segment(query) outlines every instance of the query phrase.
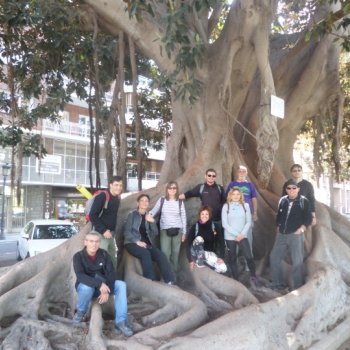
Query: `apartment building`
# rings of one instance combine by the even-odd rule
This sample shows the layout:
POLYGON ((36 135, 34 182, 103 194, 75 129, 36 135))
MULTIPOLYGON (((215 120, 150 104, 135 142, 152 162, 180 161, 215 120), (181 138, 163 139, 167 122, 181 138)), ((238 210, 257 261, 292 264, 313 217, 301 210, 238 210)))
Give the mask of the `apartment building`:
MULTIPOLYGON (((90 153, 90 126, 88 108, 86 102, 72 96, 73 102, 67 105, 61 116, 60 124, 44 120, 35 132, 41 133, 44 145, 49 154, 41 162, 33 156, 23 159, 21 202, 17 203, 16 194, 10 191, 10 179, 6 183, 6 232, 14 232, 20 230, 29 220, 46 218, 68 219, 80 223, 85 223, 84 212, 86 198, 75 188, 78 184, 90 189, 90 183, 88 170, 90 153)), ((155 151, 147 141, 143 141, 143 146, 148 147, 149 155, 146 164, 146 170, 142 183, 144 189, 156 186, 165 156, 165 143, 162 151, 155 151)), ((130 154, 127 165, 128 171, 128 180, 127 191, 137 191, 137 182, 135 170, 136 162, 130 154)), ((102 187, 107 187, 108 183, 105 156, 105 151, 101 141, 100 160, 100 175, 102 187)), ((0 149, 0 163, 11 163, 11 149, 0 149)), ((132 132, 128 132, 128 142, 134 142, 135 138, 132 132)), ((127 119, 130 123, 132 109, 128 107, 127 119)), ((3 114, 2 117, 6 122, 7 116, 3 114)), ((93 158, 93 173, 95 173, 95 167, 93 158)))

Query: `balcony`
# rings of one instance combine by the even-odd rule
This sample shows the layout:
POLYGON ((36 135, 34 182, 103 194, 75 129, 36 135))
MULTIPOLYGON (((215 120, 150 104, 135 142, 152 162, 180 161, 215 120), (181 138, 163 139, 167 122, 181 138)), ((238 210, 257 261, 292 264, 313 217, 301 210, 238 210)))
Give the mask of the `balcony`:
POLYGON ((42 129, 43 131, 47 131, 57 133, 65 134, 74 136, 78 136, 86 138, 90 138, 90 130, 91 130, 90 126, 85 125, 66 121, 62 121, 59 123, 55 123, 45 119, 43 120, 42 129))
MULTIPOLYGON (((146 170, 145 174, 142 179, 142 189, 145 190, 156 186, 159 179, 160 173, 154 172, 147 172, 146 170)), ((130 191, 138 191, 138 180, 135 173, 131 171, 128 171, 127 176, 128 177, 127 182, 127 189, 130 191)))

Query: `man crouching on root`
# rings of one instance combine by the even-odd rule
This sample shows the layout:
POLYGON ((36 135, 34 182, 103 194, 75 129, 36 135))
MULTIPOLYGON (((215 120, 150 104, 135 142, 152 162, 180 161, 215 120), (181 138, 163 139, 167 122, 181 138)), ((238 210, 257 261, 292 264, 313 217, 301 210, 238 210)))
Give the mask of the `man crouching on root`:
POLYGON ((115 295, 115 309, 116 313, 115 328, 121 332, 124 336, 133 336, 133 331, 127 321, 127 304, 126 283, 116 279, 115 271, 109 254, 103 249, 99 249, 101 241, 99 232, 92 231, 86 235, 84 242, 85 248, 74 255, 73 260, 73 264, 77 279, 75 286, 78 293, 78 300, 77 311, 73 319, 73 323, 80 323, 88 309, 89 304, 92 298, 98 298, 100 304, 107 302, 110 295, 115 295))

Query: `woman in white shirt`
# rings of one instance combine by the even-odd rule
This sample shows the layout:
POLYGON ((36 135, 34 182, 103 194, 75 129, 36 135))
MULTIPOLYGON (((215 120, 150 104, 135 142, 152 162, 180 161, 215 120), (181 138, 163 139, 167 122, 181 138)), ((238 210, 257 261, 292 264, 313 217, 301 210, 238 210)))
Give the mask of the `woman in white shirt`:
POLYGON ((178 259, 181 243, 185 241, 187 224, 186 221, 186 213, 183 201, 179 199, 179 191, 177 182, 173 181, 166 184, 165 197, 160 197, 153 209, 149 213, 154 217, 160 210, 160 241, 161 249, 165 254, 172 268, 174 274, 175 276, 178 269, 178 259))

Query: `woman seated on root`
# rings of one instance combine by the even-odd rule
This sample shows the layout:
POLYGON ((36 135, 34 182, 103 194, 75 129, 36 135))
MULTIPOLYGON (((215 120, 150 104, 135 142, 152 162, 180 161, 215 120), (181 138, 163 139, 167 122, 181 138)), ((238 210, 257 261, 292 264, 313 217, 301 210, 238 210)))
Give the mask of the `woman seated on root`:
POLYGON ((247 234, 252 223, 252 220, 250 208, 248 204, 244 202, 244 197, 242 191, 237 188, 232 188, 228 194, 227 198, 227 202, 222 209, 222 225, 224 228, 224 236, 229 255, 229 265, 234 279, 238 280, 237 253, 237 247, 238 245, 246 260, 251 276, 251 280, 257 288, 262 286, 255 272, 255 266, 251 251, 247 237, 247 234))
POLYGON ((186 213, 184 203, 178 198, 179 194, 178 185, 176 181, 172 181, 166 184, 165 197, 160 197, 153 209, 149 213, 154 217, 160 210, 160 245, 161 249, 165 254, 171 266, 174 276, 178 271, 178 260, 181 244, 181 242, 185 242, 187 225, 186 218, 186 213))
POLYGON ((174 284, 175 279, 168 261, 164 253, 154 246, 151 240, 151 235, 158 235, 158 229, 155 219, 151 215, 146 212, 149 205, 149 196, 145 194, 140 194, 137 200, 138 209, 132 211, 128 216, 124 226, 124 235, 125 239, 124 244, 127 251, 133 256, 139 259, 141 263, 144 277, 153 280, 155 279, 155 275, 153 267, 152 261, 156 262, 161 272, 164 281, 169 284, 174 284))
POLYGON ((214 251, 215 237, 219 229, 215 223, 211 221, 212 209, 208 206, 202 206, 199 210, 199 221, 191 227, 185 242, 186 244, 187 257, 190 264, 190 268, 192 271, 195 263, 200 268, 207 266, 214 269, 217 273, 224 273, 228 270, 223 260, 225 251, 224 238, 220 235, 218 236, 218 240, 220 247, 220 257, 218 258, 214 251))

